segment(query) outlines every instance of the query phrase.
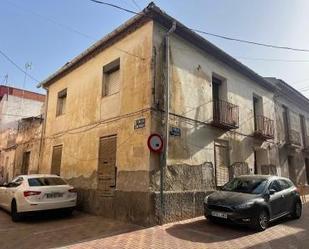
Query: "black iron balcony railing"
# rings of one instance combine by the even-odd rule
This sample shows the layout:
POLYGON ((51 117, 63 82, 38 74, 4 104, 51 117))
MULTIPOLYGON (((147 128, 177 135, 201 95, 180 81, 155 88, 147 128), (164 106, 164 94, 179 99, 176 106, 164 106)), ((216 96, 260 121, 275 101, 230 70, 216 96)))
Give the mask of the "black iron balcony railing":
POLYGON ((212 124, 217 127, 219 127, 225 129, 234 129, 239 127, 239 107, 236 105, 223 100, 214 100, 213 103, 213 119, 212 124))
POLYGON ((261 115, 257 115, 256 117, 255 115, 255 129, 254 134, 264 139, 273 139, 274 137, 274 122, 273 120, 261 115))
POLYGON ((288 134, 286 134, 286 141, 288 145, 295 146, 301 146, 301 137, 300 132, 297 131, 292 129, 289 129, 288 132, 288 134))

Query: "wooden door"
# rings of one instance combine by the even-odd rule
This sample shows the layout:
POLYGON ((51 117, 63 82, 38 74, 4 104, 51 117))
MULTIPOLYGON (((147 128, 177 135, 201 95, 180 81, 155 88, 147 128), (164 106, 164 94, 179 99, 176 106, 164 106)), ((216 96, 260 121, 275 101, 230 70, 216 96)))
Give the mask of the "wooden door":
POLYGON ((54 174, 60 176, 61 170, 62 151, 62 145, 58 145, 53 147, 52 159, 51 168, 51 174, 54 174))
POLYGON ((113 196, 116 185, 116 163, 117 141, 117 136, 109 136, 100 138, 99 150, 98 173, 97 177, 98 183, 98 193, 102 196, 113 196))

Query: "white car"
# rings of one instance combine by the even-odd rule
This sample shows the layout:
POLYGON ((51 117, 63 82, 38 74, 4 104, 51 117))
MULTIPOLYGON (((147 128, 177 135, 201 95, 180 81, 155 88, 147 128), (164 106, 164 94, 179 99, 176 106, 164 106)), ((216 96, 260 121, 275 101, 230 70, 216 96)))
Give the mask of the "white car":
POLYGON ((18 221, 23 213, 38 211, 58 209, 63 209, 70 213, 72 212, 76 205, 77 199, 77 193, 75 189, 67 183, 60 177, 56 175, 47 175, 36 174, 32 175, 22 175, 17 177, 13 180, 0 188, 0 206, 11 213, 12 219, 14 221, 18 221))

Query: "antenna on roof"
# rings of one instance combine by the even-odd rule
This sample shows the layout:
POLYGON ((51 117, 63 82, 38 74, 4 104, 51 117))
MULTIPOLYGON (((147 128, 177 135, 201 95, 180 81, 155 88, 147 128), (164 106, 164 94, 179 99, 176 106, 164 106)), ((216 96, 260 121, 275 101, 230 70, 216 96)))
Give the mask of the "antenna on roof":
POLYGON ((7 86, 7 95, 6 99, 8 100, 9 94, 9 90, 8 79, 9 75, 7 74, 5 75, 4 76, 4 85, 7 86))
POLYGON ((24 97, 25 90, 26 80, 28 72, 28 70, 31 70, 32 68, 32 62, 26 62, 25 65, 25 71, 23 84, 22 89, 22 96, 20 108, 20 113, 21 111, 20 115, 24 114, 23 113, 24 97))

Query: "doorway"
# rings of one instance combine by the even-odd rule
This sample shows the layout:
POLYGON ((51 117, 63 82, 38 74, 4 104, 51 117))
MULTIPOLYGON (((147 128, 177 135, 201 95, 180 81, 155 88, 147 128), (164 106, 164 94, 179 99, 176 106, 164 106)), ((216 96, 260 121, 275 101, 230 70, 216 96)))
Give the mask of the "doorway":
POLYGON ((229 146, 228 141, 222 140, 215 140, 214 149, 215 172, 216 186, 222 186, 229 181, 230 177, 229 166, 229 146))

